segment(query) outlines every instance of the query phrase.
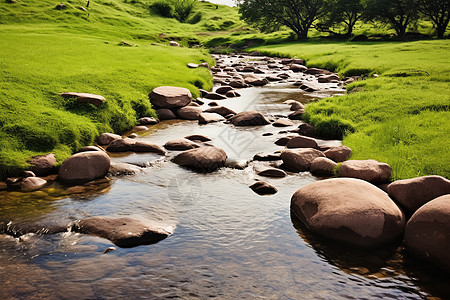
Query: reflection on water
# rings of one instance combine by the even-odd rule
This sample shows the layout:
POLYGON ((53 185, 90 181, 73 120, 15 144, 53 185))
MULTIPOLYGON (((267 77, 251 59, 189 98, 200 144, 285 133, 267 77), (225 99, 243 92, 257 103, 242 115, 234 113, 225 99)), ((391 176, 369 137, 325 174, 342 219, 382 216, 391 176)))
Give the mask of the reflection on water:
MULTIPOLYGON (((14 192, 0 194, 0 224, 13 224, 23 231, 32 224, 54 228, 54 234, 26 234, 18 238, 0 234, 0 293, 3 299, 16 298, 36 299, 85 298, 178 298, 189 299, 212 297, 227 298, 332 299, 372 299, 376 298, 419 299, 431 296, 444 298, 450 295, 448 285, 449 277, 407 256, 400 245, 367 252, 346 248, 338 244, 325 242, 319 237, 311 235, 297 220, 291 220, 289 207, 292 194, 301 187, 317 180, 309 173, 290 174, 284 178, 263 178, 280 190, 276 195, 262 197, 255 194, 249 187, 259 177, 254 170, 271 162, 252 163, 244 170, 223 168, 211 174, 198 174, 182 168, 169 161, 174 152, 163 158, 150 154, 113 154, 111 160, 148 166, 138 175, 120 177, 92 186, 77 187, 70 192, 56 185, 40 193, 25 194, 14 192), (96 215, 125 216, 176 226, 175 234, 157 244, 103 253, 112 243, 104 239, 61 230, 74 220, 96 215)), ((221 147, 233 158, 251 159, 258 152, 272 152, 283 149, 273 143, 282 135, 276 127, 238 128, 224 124, 212 124, 200 126, 195 121, 167 121, 154 126, 147 132, 139 132, 139 139, 162 145, 169 140, 193 134, 203 134, 211 137, 214 145, 221 147), (261 136, 270 131, 274 136, 261 136)), ((242 90, 243 98, 223 100, 223 104, 237 111, 256 107, 271 114, 289 114, 288 107, 280 103, 289 98, 300 99, 305 103, 310 96, 286 84, 242 90)))

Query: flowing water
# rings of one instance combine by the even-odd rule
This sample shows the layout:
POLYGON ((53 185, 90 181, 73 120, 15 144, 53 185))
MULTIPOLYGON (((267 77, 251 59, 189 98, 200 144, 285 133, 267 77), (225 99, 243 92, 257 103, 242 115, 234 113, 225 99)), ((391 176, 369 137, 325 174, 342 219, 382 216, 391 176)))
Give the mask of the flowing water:
MULTIPOLYGON (((104 250, 114 245, 105 239, 71 232, 23 235, 19 238, 0 234, 0 299, 100 299, 113 298, 142 299, 165 298, 202 299, 207 298, 332 299, 436 299, 449 297, 448 276, 408 256, 400 244, 369 251, 360 251, 325 241, 313 235, 291 216, 289 207, 292 194, 301 187, 320 179, 308 173, 290 173, 286 178, 276 179, 261 178, 277 187, 278 193, 272 196, 258 196, 249 187, 258 177, 255 171, 272 164, 268 162, 253 162, 244 170, 224 168, 210 174, 197 174, 173 164, 169 159, 177 152, 172 152, 165 158, 150 154, 111 154, 114 162, 126 162, 147 166, 140 173, 130 176, 116 177, 70 194, 57 185, 35 193, 0 192, 0 221, 17 230, 28 227, 47 228, 66 226, 74 220, 90 216, 130 216, 144 221, 148 220, 176 227, 174 234, 156 244, 116 250, 103 255, 104 250)), ((138 135, 138 139, 162 145, 167 141, 193 134, 203 134, 212 138, 213 145, 224 149, 230 158, 251 159, 256 153, 277 151, 284 148, 273 144, 279 137, 286 136, 285 130, 269 126, 241 128, 221 123, 198 125, 196 121, 163 121, 138 135)), ((237 111, 254 109, 270 115, 287 115, 290 107, 282 103, 288 98, 305 102, 343 92, 336 84, 325 84, 319 92, 307 93, 293 86, 291 81, 239 90, 243 97, 224 100, 220 103, 237 111)), ((323 141, 328 144, 339 144, 339 141, 323 141)), ((227 57, 224 63, 232 63, 227 57)))

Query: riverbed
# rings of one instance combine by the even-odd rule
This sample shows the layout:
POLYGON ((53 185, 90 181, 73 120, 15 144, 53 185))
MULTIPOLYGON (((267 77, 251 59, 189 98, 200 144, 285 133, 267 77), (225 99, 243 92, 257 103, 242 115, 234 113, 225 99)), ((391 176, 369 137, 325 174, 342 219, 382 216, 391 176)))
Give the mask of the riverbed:
MULTIPOLYGON (((0 234, 0 294, 2 299, 99 299, 120 298, 143 299, 165 298, 202 299, 206 298, 235 299, 243 298, 296 299, 425 299, 444 299, 450 295, 449 276, 407 255, 400 243, 369 251, 348 248, 313 235, 299 221, 292 217, 289 207, 292 194, 301 187, 321 179, 306 172, 289 174, 284 178, 263 178, 256 175, 259 169, 273 166, 277 162, 251 162, 245 170, 224 168, 209 174, 199 174, 180 167, 169 160, 178 152, 169 152, 166 157, 149 154, 111 154, 112 161, 131 163, 145 167, 139 174, 112 178, 82 192, 68 195, 58 185, 43 193, 0 192, 0 221, 19 228, 30 224, 66 226, 76 220, 91 216, 125 216, 175 227, 174 234, 156 244, 129 248, 120 248, 104 254, 104 250, 115 245, 104 239, 72 232, 28 234, 15 238, 0 234), (258 179, 265 180, 277 188, 279 192, 271 196, 259 196, 248 187, 258 179)), ((287 135, 287 131, 296 129, 302 121, 295 121, 293 127, 277 128, 270 125, 241 128, 222 123, 199 125, 197 121, 172 120, 161 122, 138 134, 137 139, 161 145, 171 140, 194 134, 210 136, 213 145, 222 148, 230 158, 251 160, 256 153, 272 153, 285 148, 274 144, 276 140, 287 135)), ((287 116, 290 112, 284 101, 291 99, 306 103, 330 96, 339 96, 345 92, 338 83, 325 83, 316 92, 305 92, 294 85, 293 79, 239 90, 241 97, 220 100, 220 104, 236 111, 257 110, 272 119, 287 116)), ((237 61, 254 62, 262 58, 217 57, 225 66, 237 61)), ((315 82, 314 76, 298 75, 301 80, 315 82)), ((338 145, 341 141, 319 141, 325 145, 338 145)), ((203 99, 205 109, 211 101, 203 99)))

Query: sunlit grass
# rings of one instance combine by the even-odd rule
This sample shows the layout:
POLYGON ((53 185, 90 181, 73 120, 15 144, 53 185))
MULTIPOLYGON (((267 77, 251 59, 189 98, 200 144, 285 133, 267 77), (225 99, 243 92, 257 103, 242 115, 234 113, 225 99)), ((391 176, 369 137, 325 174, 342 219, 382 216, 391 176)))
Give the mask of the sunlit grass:
POLYGON ((447 161, 450 145, 450 96, 448 92, 450 77, 450 62, 447 57, 450 50, 450 42, 429 40, 413 42, 373 42, 365 43, 312 41, 299 43, 291 43, 258 47, 258 51, 273 55, 305 58, 308 66, 326 68, 338 72, 341 77, 364 74, 370 76, 375 73, 382 76, 353 83, 347 87, 349 95, 325 99, 308 105, 306 119, 319 128, 321 132, 331 138, 344 136, 343 143, 354 150, 353 159, 376 159, 393 165, 393 179, 409 178, 422 175, 435 174, 450 178, 450 166, 447 161))

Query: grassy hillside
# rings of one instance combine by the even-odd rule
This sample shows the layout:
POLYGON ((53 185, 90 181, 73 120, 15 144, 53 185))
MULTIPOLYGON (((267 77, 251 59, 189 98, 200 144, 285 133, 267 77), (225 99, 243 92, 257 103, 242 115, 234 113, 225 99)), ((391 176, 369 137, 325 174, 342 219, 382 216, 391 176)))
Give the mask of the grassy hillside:
POLYGON ((82 146, 92 143, 97 134, 103 131, 112 131, 120 133, 134 126, 138 117, 154 114, 147 96, 154 87, 161 85, 174 85, 188 88, 197 96, 199 88, 211 89, 212 80, 208 71, 203 68, 193 70, 186 67, 187 62, 212 62, 206 50, 187 48, 200 42, 209 35, 228 34, 208 26, 228 21, 226 31, 239 26, 235 9, 199 2, 194 9, 202 13, 202 20, 196 24, 181 24, 173 19, 156 16, 149 11, 148 6, 153 1, 125 0, 91 1, 87 12, 77 8, 85 5, 86 1, 71 0, 64 2, 68 8, 61 10, 54 9, 61 1, 20 0, 15 3, 0 2, 0 178, 18 174, 27 166, 26 160, 33 155, 54 152, 60 162, 82 146), (93 93, 105 96, 107 102, 99 107, 64 99, 57 94, 68 91, 93 93), (179 41, 184 47, 180 48, 168 47, 168 42, 173 39, 179 41), (135 46, 119 46, 121 40, 135 46), (159 33, 165 33, 168 37, 160 38, 159 33))
POLYGON ((450 79, 450 63, 447 57, 450 50, 450 42, 445 40, 437 41, 359 43, 314 41, 282 44, 260 47, 256 49, 269 55, 300 57, 306 59, 308 66, 325 68, 339 72, 341 77, 364 74, 369 76, 375 73, 380 74, 380 78, 372 78, 354 83, 348 86, 349 95, 330 98, 308 105, 306 119, 316 126, 325 134, 330 134, 334 136, 345 135, 344 144, 350 146, 354 151, 353 159, 364 159, 371 158, 386 162, 393 166, 393 179, 398 179, 431 174, 437 174, 450 178, 450 166, 447 161, 450 145, 450 97, 448 90, 450 79))

